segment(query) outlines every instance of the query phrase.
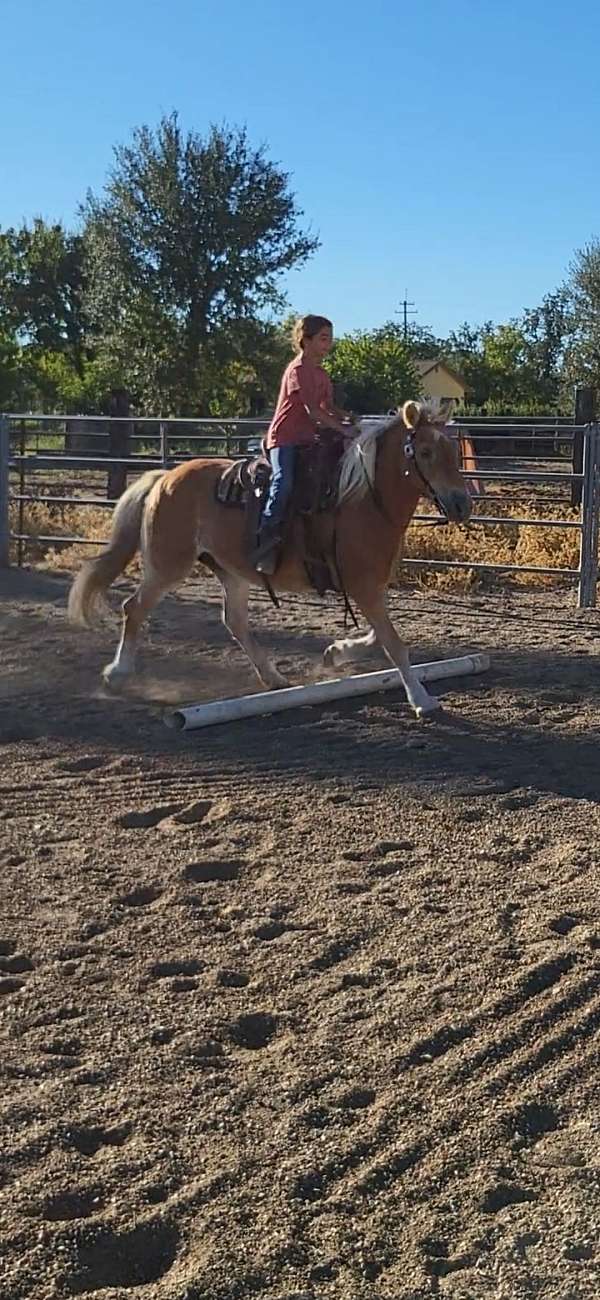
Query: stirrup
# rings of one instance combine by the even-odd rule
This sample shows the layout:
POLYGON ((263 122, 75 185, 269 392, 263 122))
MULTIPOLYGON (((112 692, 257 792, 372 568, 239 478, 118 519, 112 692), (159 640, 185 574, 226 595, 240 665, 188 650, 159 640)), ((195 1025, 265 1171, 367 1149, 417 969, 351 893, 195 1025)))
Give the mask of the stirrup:
POLYGON ((276 571, 278 564, 280 552, 280 543, 278 538, 267 546, 259 547, 255 559, 255 568, 257 572, 271 577, 276 571))
POLYGON ((271 526, 267 523, 261 529, 259 533, 258 544, 255 552, 254 565, 257 572, 270 576, 275 572, 278 563, 281 545, 281 533, 278 526, 271 526))

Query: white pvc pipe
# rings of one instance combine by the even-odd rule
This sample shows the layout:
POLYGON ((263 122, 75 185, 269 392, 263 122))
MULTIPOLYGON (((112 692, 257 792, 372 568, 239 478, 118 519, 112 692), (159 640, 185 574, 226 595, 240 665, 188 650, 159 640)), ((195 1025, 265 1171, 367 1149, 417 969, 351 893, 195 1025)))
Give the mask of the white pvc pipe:
MULTIPOLYGON (((166 715, 163 721, 173 730, 188 730, 260 715, 267 715, 297 707, 314 706, 333 700, 399 688, 402 684, 397 668, 329 680, 305 686, 298 686, 183 707, 166 715)), ((421 681, 426 682, 486 671, 491 663, 486 653, 478 653, 414 666, 414 670, 421 681)))

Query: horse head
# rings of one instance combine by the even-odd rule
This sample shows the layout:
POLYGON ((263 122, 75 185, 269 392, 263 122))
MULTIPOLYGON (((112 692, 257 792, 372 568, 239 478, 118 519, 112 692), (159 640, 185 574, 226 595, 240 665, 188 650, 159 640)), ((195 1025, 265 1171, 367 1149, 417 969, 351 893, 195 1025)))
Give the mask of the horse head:
POLYGON ((424 403, 416 401, 406 401, 400 411, 404 431, 404 436, 402 453, 405 461, 404 473, 418 488, 421 495, 435 503, 450 522, 466 523, 471 516, 472 503, 459 468, 457 444, 445 430, 452 406, 452 402, 424 403))

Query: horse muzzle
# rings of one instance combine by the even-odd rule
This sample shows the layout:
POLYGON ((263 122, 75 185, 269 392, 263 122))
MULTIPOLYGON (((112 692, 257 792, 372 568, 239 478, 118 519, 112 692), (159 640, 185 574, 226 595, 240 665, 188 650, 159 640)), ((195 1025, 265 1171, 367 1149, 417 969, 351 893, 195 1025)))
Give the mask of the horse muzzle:
POLYGON ((466 524, 472 515, 472 501, 468 493, 460 490, 455 490, 440 497, 440 502, 450 522, 460 524, 466 524))

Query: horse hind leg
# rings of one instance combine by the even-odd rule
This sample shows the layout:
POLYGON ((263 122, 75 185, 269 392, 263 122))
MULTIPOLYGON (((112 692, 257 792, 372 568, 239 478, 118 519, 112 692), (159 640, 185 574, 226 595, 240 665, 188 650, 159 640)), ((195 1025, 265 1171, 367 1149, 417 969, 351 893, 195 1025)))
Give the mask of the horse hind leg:
POLYGON ((154 575, 145 575, 136 592, 124 601, 122 607, 122 628, 119 643, 113 660, 103 669, 103 677, 106 685, 115 687, 121 680, 136 674, 136 652, 139 633, 145 620, 172 584, 154 575))
POLYGON ((248 603, 250 584, 243 579, 220 570, 218 576, 223 588, 223 621, 231 634, 245 652, 253 666, 262 684, 268 689, 280 689, 288 684, 267 653, 259 644, 249 628, 248 611, 248 603))
POLYGON ((159 567, 146 558, 142 580, 136 592, 124 601, 122 607, 122 628, 120 640, 113 661, 103 669, 104 684, 114 687, 122 680, 135 674, 137 642, 142 625, 163 596, 186 578, 193 569, 196 557, 194 548, 175 557, 171 557, 159 567))

